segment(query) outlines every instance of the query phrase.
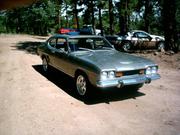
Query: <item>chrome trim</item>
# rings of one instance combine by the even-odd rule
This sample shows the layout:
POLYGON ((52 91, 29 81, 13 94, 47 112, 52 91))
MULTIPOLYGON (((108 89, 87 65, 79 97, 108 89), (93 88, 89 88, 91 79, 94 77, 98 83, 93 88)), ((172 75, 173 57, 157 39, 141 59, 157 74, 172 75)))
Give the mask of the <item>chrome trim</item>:
POLYGON ((125 76, 118 78, 113 79, 101 80, 97 81, 96 85, 98 85, 96 86, 102 88, 109 87, 120 87, 128 85, 140 84, 145 83, 149 83, 152 81, 150 80, 155 80, 160 78, 160 75, 158 74, 154 74, 152 75, 148 75, 150 76, 144 75, 137 75, 125 76))

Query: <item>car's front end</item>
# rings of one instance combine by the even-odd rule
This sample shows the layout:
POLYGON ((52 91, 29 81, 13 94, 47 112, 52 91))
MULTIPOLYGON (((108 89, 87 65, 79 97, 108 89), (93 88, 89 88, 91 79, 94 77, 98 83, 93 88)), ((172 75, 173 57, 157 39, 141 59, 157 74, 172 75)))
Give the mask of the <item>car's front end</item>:
POLYGON ((149 83, 153 80, 159 79, 160 77, 160 75, 158 73, 158 68, 155 64, 155 66, 149 66, 146 68, 133 70, 121 71, 106 70, 101 72, 98 81, 95 83, 97 83, 97 87, 103 88, 110 87, 116 87, 120 88, 124 86, 131 85, 140 84, 149 83))
POLYGON ((120 88, 124 86, 140 84, 149 83, 153 80, 159 79, 161 77, 158 73, 158 65, 148 59, 132 55, 119 52, 113 49, 114 50, 99 50, 87 53, 89 54, 87 55, 82 55, 79 57, 83 62, 84 63, 90 63, 91 67, 97 67, 93 69, 97 69, 100 71, 94 71, 95 73, 91 75, 91 73, 88 73, 89 79, 92 84, 97 87, 101 88, 112 87, 116 87, 120 88))

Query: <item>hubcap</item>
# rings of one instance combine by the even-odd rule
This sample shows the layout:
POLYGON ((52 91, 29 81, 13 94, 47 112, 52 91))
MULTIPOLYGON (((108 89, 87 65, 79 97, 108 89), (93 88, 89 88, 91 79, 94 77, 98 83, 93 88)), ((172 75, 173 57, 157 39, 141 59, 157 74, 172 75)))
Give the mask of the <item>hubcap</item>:
POLYGON ((130 44, 129 43, 125 43, 123 47, 124 51, 126 51, 130 50, 130 44))
POLYGON ((85 95, 87 87, 87 83, 85 77, 81 75, 80 74, 77 78, 76 83, 77 90, 80 96, 81 94, 82 96, 85 95))
POLYGON ((158 50, 164 49, 164 43, 160 43, 158 47, 158 50))
POLYGON ((48 67, 47 61, 44 57, 43 61, 42 66, 43 64, 43 70, 46 71, 47 71, 48 67))

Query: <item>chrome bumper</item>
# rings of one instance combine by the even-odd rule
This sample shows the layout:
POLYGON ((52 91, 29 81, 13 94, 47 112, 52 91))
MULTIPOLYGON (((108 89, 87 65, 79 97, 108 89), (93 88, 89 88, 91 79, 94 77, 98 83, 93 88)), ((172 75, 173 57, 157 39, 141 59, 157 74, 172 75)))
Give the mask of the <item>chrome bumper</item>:
POLYGON ((153 80, 155 80, 160 79, 160 75, 158 74, 155 74, 151 75, 137 75, 125 76, 118 78, 106 80, 102 80, 98 81, 96 85, 98 85, 96 86, 102 88, 111 87, 117 87, 119 88, 123 86, 129 85, 140 84, 145 83, 149 83, 153 80))

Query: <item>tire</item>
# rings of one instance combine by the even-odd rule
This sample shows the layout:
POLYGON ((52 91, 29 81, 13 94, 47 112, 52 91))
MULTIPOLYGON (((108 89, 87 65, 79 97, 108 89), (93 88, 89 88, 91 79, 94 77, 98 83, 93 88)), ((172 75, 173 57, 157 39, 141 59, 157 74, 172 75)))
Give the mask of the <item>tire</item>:
POLYGON ((44 58, 46 57, 42 58, 42 65, 43 71, 47 73, 49 68, 48 62, 46 58, 44 58))
POLYGON ((158 51, 161 51, 165 49, 165 45, 164 42, 159 42, 157 46, 158 51))
POLYGON ((87 97, 89 94, 90 82, 89 82, 87 77, 85 76, 87 75, 85 75, 81 73, 82 74, 77 74, 76 77, 75 82, 77 93, 80 97, 87 97))
POLYGON ((124 42, 122 46, 122 50, 126 52, 129 52, 132 48, 132 44, 129 42, 124 42))

